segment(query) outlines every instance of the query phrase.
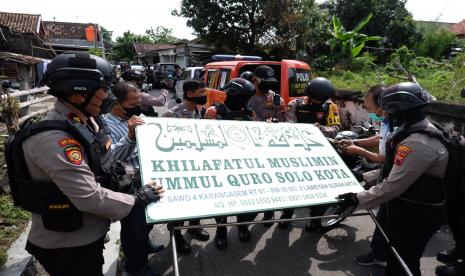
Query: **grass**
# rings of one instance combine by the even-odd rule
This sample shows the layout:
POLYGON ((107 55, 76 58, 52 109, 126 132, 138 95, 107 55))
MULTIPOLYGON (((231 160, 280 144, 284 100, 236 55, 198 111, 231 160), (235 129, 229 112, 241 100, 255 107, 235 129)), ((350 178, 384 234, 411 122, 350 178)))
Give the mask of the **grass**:
POLYGON ((8 195, 0 195, 0 268, 4 265, 7 259, 6 251, 10 246, 19 236, 23 231, 26 226, 28 221, 30 217, 30 213, 19 208, 15 207, 10 196, 8 195))
MULTIPOLYGON (((317 72, 317 75, 328 78, 330 79, 335 87, 339 89, 346 89, 366 92, 371 86, 384 82, 387 85, 389 85, 405 81, 401 79, 390 76, 387 74, 382 72, 378 74, 374 72, 365 71, 361 72, 341 71, 334 71, 332 72, 317 72)), ((418 81, 422 87, 427 89, 431 94, 441 101, 454 103, 465 104, 465 99, 461 98, 460 93, 463 88, 455 79, 455 73, 451 71, 441 70, 436 70, 426 74, 416 75, 418 81)))

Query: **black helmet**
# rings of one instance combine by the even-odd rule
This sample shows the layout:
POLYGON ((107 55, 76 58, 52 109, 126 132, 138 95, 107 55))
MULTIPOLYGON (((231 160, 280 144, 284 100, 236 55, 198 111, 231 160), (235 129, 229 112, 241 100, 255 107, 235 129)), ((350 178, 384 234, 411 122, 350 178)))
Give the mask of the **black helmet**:
POLYGON ((120 76, 126 81, 130 81, 141 82, 145 80, 146 76, 147 75, 143 72, 138 71, 131 69, 130 69, 126 71, 120 76))
POLYGON ((225 102, 226 106, 233 111, 242 110, 246 104, 249 100, 255 93, 255 88, 253 84, 249 81, 245 79, 240 78, 236 78, 231 80, 225 85, 224 90, 227 95, 225 102))
POLYGON ((49 94, 56 96, 70 94, 83 94, 92 93, 101 87, 110 87, 115 78, 112 68, 109 62, 100 57, 83 52, 67 52, 54 57, 47 67, 43 82, 50 87, 49 94))
POLYGON ((332 84, 328 79, 320 77, 314 79, 309 82, 305 89, 305 94, 312 99, 320 101, 325 101, 329 99, 335 95, 335 90, 332 84))
POLYGON ((419 85, 415 83, 411 82, 405 82, 394 85, 385 88, 380 98, 380 105, 387 113, 392 114, 413 109, 418 107, 425 106, 430 103, 431 99, 431 95, 419 85))
POLYGON ((252 80, 254 76, 253 72, 249 71, 245 71, 240 74, 240 78, 245 79, 251 82, 252 82, 252 80))

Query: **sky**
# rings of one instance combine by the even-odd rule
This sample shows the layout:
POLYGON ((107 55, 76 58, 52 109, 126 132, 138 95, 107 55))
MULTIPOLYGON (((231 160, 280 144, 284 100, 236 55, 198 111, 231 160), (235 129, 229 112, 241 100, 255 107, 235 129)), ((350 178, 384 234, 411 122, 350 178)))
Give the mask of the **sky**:
MULTIPOLYGON (((127 1, 77 0, 0 0, 0 11, 7 12, 41 14, 43 19, 47 21, 58 21, 88 23, 97 23, 103 26, 107 29, 113 31, 113 39, 130 29, 132 33, 144 34, 147 28, 159 26, 164 26, 173 29, 174 35, 179 38, 194 39, 193 30, 186 26, 186 19, 172 16, 170 11, 179 8, 181 0, 137 0, 127 1)), ((407 9, 412 13, 415 20, 437 20, 445 22, 459 22, 465 18, 465 0, 407 0, 407 9)), ((324 0, 317 0, 318 3, 324 0)))

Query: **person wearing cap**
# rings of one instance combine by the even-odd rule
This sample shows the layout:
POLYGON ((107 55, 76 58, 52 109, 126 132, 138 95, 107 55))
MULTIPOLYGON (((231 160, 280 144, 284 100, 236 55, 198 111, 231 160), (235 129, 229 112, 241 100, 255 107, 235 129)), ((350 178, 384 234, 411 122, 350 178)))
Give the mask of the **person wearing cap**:
MULTIPOLYGON (((279 83, 275 77, 275 73, 273 69, 266 65, 260 65, 254 69, 252 81, 255 87, 255 95, 251 97, 246 106, 246 110, 252 112, 252 120, 256 121, 277 122, 284 122, 285 118, 285 103, 282 97, 274 91, 278 88, 279 83)), ((274 212, 270 211, 265 211, 263 218, 264 221, 271 220, 274 218, 274 212)), ((271 227, 273 223, 264 223, 264 227, 271 227)))
POLYGON ((163 190, 152 183, 138 188, 131 194, 117 192, 119 183, 112 177, 114 165, 109 132, 102 115, 109 112, 114 104, 114 97, 111 92, 111 84, 114 78, 110 64, 102 58, 86 53, 64 53, 51 60, 44 77, 44 82, 50 89, 48 93, 58 98, 54 107, 36 126, 49 126, 48 130, 40 131, 26 139, 22 145, 25 163, 30 176, 29 185, 33 185, 39 190, 34 198, 22 198, 22 200, 39 201, 38 205, 53 202, 58 198, 65 200, 66 204, 51 205, 47 208, 32 212, 32 223, 25 249, 38 260, 51 276, 72 275, 102 275, 104 236, 109 229, 110 221, 122 219, 138 208, 143 208, 148 204, 158 201, 163 190), (54 125, 62 125, 61 129, 50 129, 54 125))
MULTIPOLYGON (((331 82, 327 78, 318 77, 309 82, 305 89, 305 97, 290 101, 286 109, 286 122, 314 124, 319 127, 319 128, 325 136, 332 138, 336 136, 340 129, 340 120, 337 105, 332 102, 331 97, 335 95, 335 90, 331 82)), ((306 231, 312 231, 317 230, 320 226, 321 220, 313 219, 306 224, 306 231)), ((311 215, 314 216, 322 216, 327 208, 324 206, 310 207, 311 215)), ((293 213, 293 209, 287 209, 282 211, 281 219, 288 219, 292 217, 293 213)), ((291 224, 288 222, 279 222, 279 227, 283 229, 287 228, 291 224)))
MULTIPOLYGON (((449 158, 448 148, 437 138, 443 134, 426 118, 425 107, 430 103, 431 97, 428 92, 415 83, 408 82, 386 87, 381 96, 381 107, 388 113, 391 130, 395 130, 388 140, 386 147, 386 164, 382 172, 383 181, 367 190, 357 193, 347 193, 338 196, 342 208, 356 207, 360 209, 370 209, 385 203, 386 212, 379 214, 385 216, 380 223, 389 240, 389 244, 395 248, 413 275, 421 275, 420 266, 420 259, 429 240, 445 222, 445 207, 446 199, 444 178, 446 174, 449 158)), ((393 253, 389 251, 385 275, 391 276, 405 275, 404 269, 393 253)))
POLYGON ((249 111, 253 112, 253 120, 256 121, 271 121, 269 120, 284 122, 285 103, 281 96, 274 91, 278 88, 279 83, 275 77, 275 73, 273 69, 266 65, 261 65, 256 67, 253 73, 254 74, 252 81, 255 87, 256 91, 255 95, 250 99, 246 106, 249 111))
MULTIPOLYGON (((252 113, 244 108, 250 98, 255 94, 255 86, 249 81, 242 78, 236 78, 229 81, 223 88, 226 94, 226 98, 224 103, 219 103, 212 106, 207 109, 203 119, 227 120, 246 121, 252 121, 252 113)), ((215 246, 219 249, 225 249, 228 243, 227 236, 227 230, 225 226, 219 226, 216 231, 215 240, 215 246)), ((247 225, 238 226, 238 234, 240 242, 246 242, 250 240, 250 232, 247 225)), ((243 222, 252 221, 256 215, 255 213, 247 213, 238 215, 237 216, 237 222, 243 222)), ((215 219, 217 223, 223 224, 227 222, 227 217, 217 217, 215 219)))
POLYGON ((166 87, 162 87, 160 91, 160 96, 156 97, 151 95, 142 89, 143 82, 146 78, 146 74, 142 72, 131 69, 126 71, 120 76, 125 80, 123 81, 128 81, 133 83, 137 85, 141 91, 141 100, 139 105, 141 109, 143 114, 147 116, 158 116, 153 109, 154 106, 164 106, 167 101, 167 97, 169 93, 166 89, 166 87))
MULTIPOLYGON (((162 117, 174 118, 197 119, 202 119, 202 110, 199 108, 207 103, 207 97, 205 94, 205 85, 202 81, 195 79, 188 79, 183 84, 183 89, 184 93, 183 98, 183 102, 175 106, 162 115, 162 117)), ((187 254, 191 252, 191 247, 185 240, 180 230, 175 230, 174 234, 176 241, 176 248, 179 253, 183 254, 187 254)), ((202 241, 208 241, 210 237, 207 231, 203 229, 188 229, 187 232, 191 234, 196 239, 202 241)), ((200 225, 200 220, 190 220, 188 225, 200 225)), ((175 226, 180 225, 176 223, 175 226)), ((181 222, 182 225, 185 222, 181 222)))

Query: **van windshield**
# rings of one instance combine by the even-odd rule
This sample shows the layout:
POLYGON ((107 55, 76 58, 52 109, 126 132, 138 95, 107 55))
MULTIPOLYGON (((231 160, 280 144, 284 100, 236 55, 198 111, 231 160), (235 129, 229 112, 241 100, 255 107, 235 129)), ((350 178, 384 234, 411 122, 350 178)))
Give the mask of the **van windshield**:
POLYGON ((301 69, 291 68, 288 70, 289 86, 289 97, 299 97, 304 96, 304 92, 306 86, 310 80, 310 71, 306 69, 301 69))

